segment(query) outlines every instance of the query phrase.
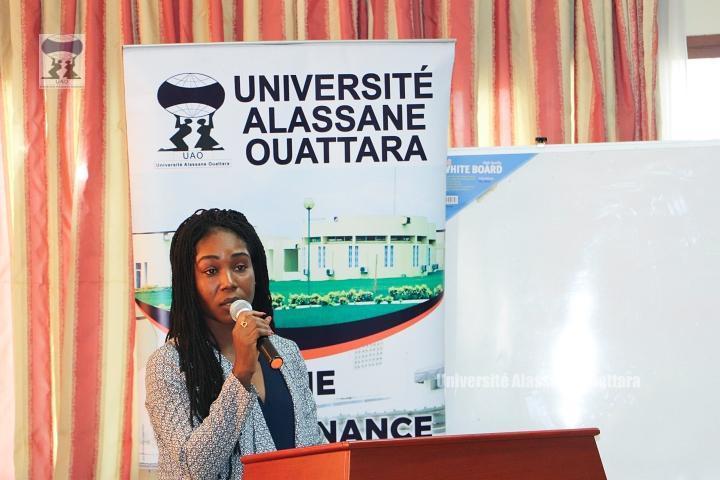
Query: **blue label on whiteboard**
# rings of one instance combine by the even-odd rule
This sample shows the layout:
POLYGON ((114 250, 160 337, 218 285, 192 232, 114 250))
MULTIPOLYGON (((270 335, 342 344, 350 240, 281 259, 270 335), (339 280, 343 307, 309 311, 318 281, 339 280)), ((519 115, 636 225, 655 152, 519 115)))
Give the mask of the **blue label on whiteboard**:
POLYGON ((446 174, 447 178, 446 199, 446 219, 450 219, 469 203, 482 195, 495 184, 509 175, 536 155, 536 153, 527 153, 523 154, 453 155, 448 157, 446 174))

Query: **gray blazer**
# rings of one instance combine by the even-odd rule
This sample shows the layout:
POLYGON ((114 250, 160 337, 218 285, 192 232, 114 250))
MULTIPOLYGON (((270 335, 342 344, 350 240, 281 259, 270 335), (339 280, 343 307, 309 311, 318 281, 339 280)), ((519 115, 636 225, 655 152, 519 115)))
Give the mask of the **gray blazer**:
MULTIPOLYGON (((146 406, 154 431, 159 451, 158 479, 211 479, 222 478, 243 479, 243 468, 239 457, 243 455, 273 451, 275 447, 263 415, 254 387, 248 392, 231 372, 232 364, 220 354, 220 359, 225 381, 217 398, 211 406, 209 414, 201 424, 192 427, 189 420, 190 405, 184 376, 179 367, 179 355, 173 343, 169 341, 152 354, 148 361, 146 369, 146 406), (240 453, 234 452, 234 446, 239 438, 240 453)), ((307 371, 297 345, 290 340, 273 335, 269 337, 284 361, 281 371, 287 384, 293 401, 295 418, 295 441, 297 448, 322 443, 324 439, 317 422, 316 404, 309 387, 307 371)))

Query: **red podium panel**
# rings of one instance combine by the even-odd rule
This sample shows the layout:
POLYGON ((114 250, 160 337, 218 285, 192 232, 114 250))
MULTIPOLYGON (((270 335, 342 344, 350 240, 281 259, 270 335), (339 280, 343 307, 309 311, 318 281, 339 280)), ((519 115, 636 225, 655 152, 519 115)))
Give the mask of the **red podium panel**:
POLYGON ((594 437, 599 433, 599 429, 560 430, 428 437, 384 440, 345 442, 245 456, 241 459, 245 467, 245 480, 345 480, 384 480, 490 479, 497 480, 513 479, 592 480, 606 478, 594 437))

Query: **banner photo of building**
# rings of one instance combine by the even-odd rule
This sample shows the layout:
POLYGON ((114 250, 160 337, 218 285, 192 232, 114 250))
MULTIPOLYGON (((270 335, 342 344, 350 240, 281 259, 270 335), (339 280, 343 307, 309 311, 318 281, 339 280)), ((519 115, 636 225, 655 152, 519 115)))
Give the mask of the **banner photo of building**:
POLYGON ((169 247, 178 224, 199 208, 231 208, 243 212, 258 232, 266 249, 277 333, 297 342, 305 356, 323 430, 329 441, 432 435, 445 432, 444 395, 437 381, 443 373, 443 325, 445 178, 449 94, 454 44, 447 41, 234 43, 126 47, 124 51, 126 110, 130 164, 133 237, 137 315, 138 408, 140 419, 141 465, 151 467, 158 461, 153 434, 144 409, 144 365, 149 354, 164 342, 169 324, 170 286, 169 247))

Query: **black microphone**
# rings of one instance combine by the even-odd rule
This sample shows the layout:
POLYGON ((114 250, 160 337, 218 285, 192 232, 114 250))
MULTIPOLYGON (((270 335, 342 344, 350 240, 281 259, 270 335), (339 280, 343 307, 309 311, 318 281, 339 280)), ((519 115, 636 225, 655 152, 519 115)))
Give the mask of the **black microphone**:
MULTIPOLYGON (((272 368, 276 370, 282 366, 284 362, 282 358, 277 351, 267 336, 261 336, 257 342, 257 348, 265 357, 272 368)), ((230 307, 230 313, 233 320, 237 322, 239 314, 245 311, 252 311, 253 309, 251 304, 245 300, 240 299, 233 302, 230 307)))

